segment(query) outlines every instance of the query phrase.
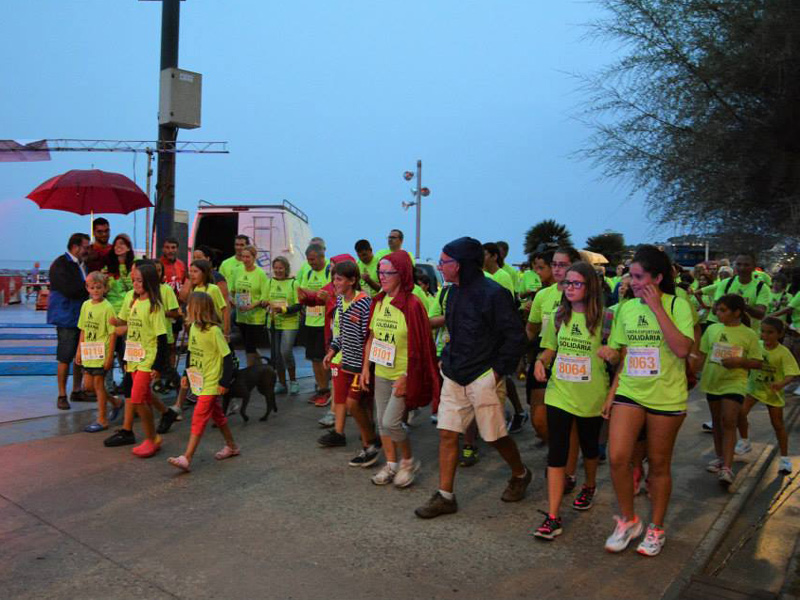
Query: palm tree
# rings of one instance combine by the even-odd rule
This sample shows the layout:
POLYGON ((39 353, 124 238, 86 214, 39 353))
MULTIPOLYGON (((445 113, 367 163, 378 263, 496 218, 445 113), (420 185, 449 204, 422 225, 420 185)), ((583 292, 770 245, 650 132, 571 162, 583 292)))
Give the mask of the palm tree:
POLYGON ((625 244, 623 234, 609 231, 589 237, 586 241, 586 250, 604 255, 611 265, 615 265, 619 263, 625 251, 625 244))
POLYGON ((558 223, 555 220, 550 219, 542 221, 530 228, 526 234, 524 250, 527 255, 536 252, 541 245, 570 246, 572 245, 571 235, 566 226, 558 223))

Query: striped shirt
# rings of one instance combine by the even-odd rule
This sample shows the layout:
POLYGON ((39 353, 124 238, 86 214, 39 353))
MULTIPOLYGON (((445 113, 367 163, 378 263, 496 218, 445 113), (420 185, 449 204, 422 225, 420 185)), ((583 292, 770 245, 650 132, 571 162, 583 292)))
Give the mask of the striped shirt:
POLYGON ((339 335, 332 339, 330 347, 335 353, 342 352, 341 367, 345 372, 360 373, 363 365, 364 346, 368 337, 368 328, 372 298, 365 296, 352 302, 346 311, 343 311, 343 300, 342 296, 337 297, 334 312, 334 318, 338 313, 339 329, 339 335))

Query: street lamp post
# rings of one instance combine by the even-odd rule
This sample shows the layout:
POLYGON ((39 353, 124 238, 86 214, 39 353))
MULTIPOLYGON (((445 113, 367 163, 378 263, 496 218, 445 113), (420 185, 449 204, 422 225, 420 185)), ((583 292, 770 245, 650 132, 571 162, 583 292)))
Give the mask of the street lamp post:
POLYGON ((405 202, 401 203, 405 210, 416 205, 416 232, 415 255, 416 260, 420 260, 421 230, 421 201, 423 196, 427 197, 430 193, 429 189, 422 186, 422 180, 421 175, 422 161, 417 159, 416 172, 406 171, 404 177, 406 181, 411 181, 416 175, 416 188, 411 190, 412 195, 416 198, 414 201, 409 203, 405 202))

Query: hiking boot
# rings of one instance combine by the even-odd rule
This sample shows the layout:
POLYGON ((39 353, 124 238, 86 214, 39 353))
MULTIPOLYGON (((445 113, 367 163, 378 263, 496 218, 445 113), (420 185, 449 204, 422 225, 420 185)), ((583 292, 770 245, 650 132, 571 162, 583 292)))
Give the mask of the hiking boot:
POLYGON ((415 509, 415 515, 424 519, 431 519, 446 514, 452 514, 458 511, 457 502, 455 496, 448 500, 437 490, 425 504, 415 509))
POLYGON ((469 445, 465 445, 462 450, 460 459, 459 464, 464 467, 469 467, 474 465, 478 462, 479 458, 477 449, 469 445))
POLYGON ((501 496, 501 500, 505 502, 516 502, 521 500, 524 498, 525 492, 532 479, 532 472, 526 466, 526 473, 521 477, 516 477, 512 476, 509 480, 506 488, 501 496))
POLYGON ((116 447, 135 444, 135 434, 130 430, 118 429, 114 434, 104 440, 104 445, 107 447, 116 447))
POLYGON ((596 491, 596 487, 589 487, 584 485, 572 505, 573 509, 582 511, 589 510, 593 505, 593 499, 596 491))
POLYGON ((320 447, 339 447, 346 446, 346 436, 335 431, 331 430, 319 438, 318 438, 317 442, 320 447))
POLYGON ((562 519, 559 517, 553 517, 550 514, 540 510, 540 512, 546 516, 542 524, 535 530, 531 532, 531 535, 543 539, 551 541, 563 533, 562 526, 562 519))

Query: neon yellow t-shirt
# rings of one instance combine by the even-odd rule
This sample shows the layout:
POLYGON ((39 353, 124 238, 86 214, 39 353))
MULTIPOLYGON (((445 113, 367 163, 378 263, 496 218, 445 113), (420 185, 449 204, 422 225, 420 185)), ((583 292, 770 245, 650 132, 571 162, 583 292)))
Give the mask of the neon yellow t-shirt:
MULTIPOLYGON (((429 319, 445 315, 447 296, 446 291, 449 286, 442 286, 437 291, 437 293, 428 305, 428 313, 429 319), (443 292, 446 295, 442 298, 443 292)), ((440 356, 445 346, 449 341, 449 333, 445 324, 437 329, 433 332, 437 355, 440 356)))
MULTIPOLYGON (((608 344, 615 349, 626 348, 627 354, 616 393, 629 398, 647 408, 669 411, 685 411, 688 394, 684 360, 676 356, 668 346, 654 313, 644 302, 637 299, 622 303, 617 311, 608 344)), ((686 301, 671 295, 665 294, 661 296, 662 306, 682 335, 693 340, 694 326, 690 307, 686 301)))
MULTIPOLYGON (((109 346, 110 338, 116 328, 109 323, 110 318, 117 316, 110 302, 106 298, 95 304, 91 299, 84 302, 81 307, 80 314, 77 327, 84 333, 84 343, 101 343, 105 345, 105 358, 114 353, 114 348, 109 346)), ((82 360, 82 366, 90 368, 103 368, 105 359, 82 360)))
POLYGON ((684 299, 688 302, 692 312, 693 323, 696 325, 700 323, 700 316, 694 303, 691 301, 690 296, 687 291, 680 287, 676 287, 676 297, 684 299))
POLYGON ((732 369, 725 368, 721 363, 722 359, 729 356, 734 356, 757 360, 762 358, 758 337, 752 329, 744 325, 726 326, 720 323, 716 323, 709 326, 703 335, 700 344, 700 351, 706 355, 706 360, 701 379, 701 388, 705 393, 718 395, 731 394, 745 395, 747 391, 748 375, 748 370, 740 368, 732 369))
POLYGON ((390 345, 393 355, 392 367, 376 363, 375 370, 375 376, 394 381, 407 372, 408 356, 408 333, 406 320, 403 312, 391 305, 391 298, 387 296, 380 300, 375 307, 369 327, 375 339, 390 345))
MULTIPOLYGON (((115 278, 109 275, 108 280, 109 289, 106 298, 111 304, 117 314, 121 308, 125 295, 132 290, 132 282, 130 274, 125 264, 119 264, 119 278, 115 278)), ((106 268, 103 272, 107 272, 106 268)))
POLYGON ((521 273, 511 265, 506 262, 501 269, 510 276, 513 287, 515 291, 519 286, 521 277, 521 273))
POLYGON ((204 331, 198 327, 190 325, 188 348, 190 355, 190 363, 187 368, 193 393, 199 396, 214 396, 218 395, 219 382, 223 368, 223 358, 231 352, 220 327, 216 326, 211 326, 204 331), (192 375, 193 371, 199 374, 202 379, 202 388, 192 384, 194 378, 192 375))
POLYGON ((795 377, 800 375, 800 367, 789 349, 780 343, 773 349, 768 349, 760 339, 759 346, 761 351, 763 363, 761 369, 752 369, 749 373, 747 392, 752 397, 769 406, 784 407, 785 403, 784 389, 776 392, 770 388, 770 384, 782 382, 786 377, 795 377))
POLYGON ((558 352, 552 366, 552 375, 548 382, 545 394, 545 403, 559 408, 579 417, 595 417, 600 415, 609 389, 609 377, 603 361, 596 354, 602 343, 602 323, 598 324, 593 335, 589 333, 584 313, 573 313, 569 322, 562 324, 556 333, 555 319, 550 319, 543 333, 541 347, 558 352))
POLYGON ((274 321, 274 326, 276 330, 298 330, 300 322, 300 313, 298 312, 291 314, 280 312, 280 307, 289 307, 298 303, 297 290, 297 281, 293 278, 280 280, 274 279, 269 280, 269 284, 267 292, 267 299, 273 308, 270 314, 270 327, 274 321))
POLYGON ((222 292, 216 284, 211 283, 206 286, 196 286, 191 292, 202 292, 208 294, 211 298, 215 308, 218 317, 222 320, 223 311, 228 305, 222 294, 222 292))
POLYGON ((429 304, 432 299, 431 297, 427 295, 424 291, 419 285, 415 284, 412 292, 416 297, 420 299, 426 311, 427 311, 429 304))
MULTIPOLYGON (((317 291, 321 289, 330 282, 330 275, 327 269, 323 268, 322 270, 316 271, 309 269, 298 283, 301 288, 317 291)), ((306 306, 305 325, 309 327, 324 327, 325 321, 325 305, 320 305, 316 306, 306 306)))
POLYGON ((219 269, 219 273, 224 276, 229 290, 234 290, 239 273, 244 270, 244 263, 241 261, 234 255, 224 260, 221 264, 219 269))
MULTIPOLYGON (((372 261, 368 264, 358 260, 357 263, 360 273, 367 271, 372 280, 379 283, 379 280, 377 272, 379 260, 374 254, 372 261)), ((374 290, 362 279, 360 282, 361 289, 372 297, 376 296, 381 290, 374 290)))
POLYGON ((528 321, 535 324, 541 324, 540 337, 548 322, 561 304, 563 293, 556 284, 552 285, 538 292, 533 301, 528 321))
MULTIPOLYGON (((379 261, 384 257, 393 252, 390 249, 386 248, 379 251, 375 256, 378 261, 379 261)), ((415 266, 415 259, 413 255, 410 251, 405 250, 409 257, 411 262, 412 266, 415 266)))
POLYGON ((234 293, 235 304, 237 308, 236 313, 236 322, 251 325, 264 325, 266 321, 266 311, 263 307, 257 306, 248 311, 244 311, 242 307, 248 305, 256 305, 268 297, 269 280, 263 270, 256 265, 251 271, 243 269, 238 273, 234 293))
MULTIPOLYGON (((787 307, 792 299, 792 295, 785 290, 780 292, 776 292, 770 291, 770 303, 767 310, 767 314, 777 312, 787 307)), ((779 319, 785 322, 787 321, 787 315, 782 315, 779 319)))
POLYGON ((172 287, 166 284, 162 283, 159 287, 165 314, 165 324, 167 332, 167 340, 169 344, 173 344, 175 341, 172 327, 173 319, 166 317, 166 313, 170 311, 179 309, 179 303, 176 295, 172 287))
POLYGON ((514 283, 510 275, 502 269, 498 269, 493 275, 487 271, 484 271, 484 275, 497 283, 509 291, 514 298, 515 294, 515 288, 514 283))
MULTIPOLYGON (((737 275, 736 277, 718 281, 714 284, 700 289, 703 294, 713 294, 713 302, 715 302, 724 295, 728 293, 737 294, 743 297, 748 305, 755 306, 762 305, 768 308, 770 299, 770 288, 768 284, 760 281, 754 276, 748 284, 741 284, 737 275)), ((760 332, 760 320, 751 318, 751 323, 750 327, 756 332, 760 332)), ((712 310, 708 317, 708 322, 717 323, 718 319, 712 310)))
POLYGON ((540 278, 534 270, 528 269, 522 273, 519 279, 518 293, 537 291, 542 288, 542 283, 540 278))
POLYGON ((159 306, 156 310, 151 312, 151 300, 133 300, 132 306, 126 299, 120 312, 119 318, 127 322, 126 355, 132 356, 142 352, 141 361, 131 360, 126 361, 126 368, 129 373, 137 371, 150 372, 156 357, 158 344, 156 339, 161 335, 166 335, 166 319, 163 308, 159 306))

